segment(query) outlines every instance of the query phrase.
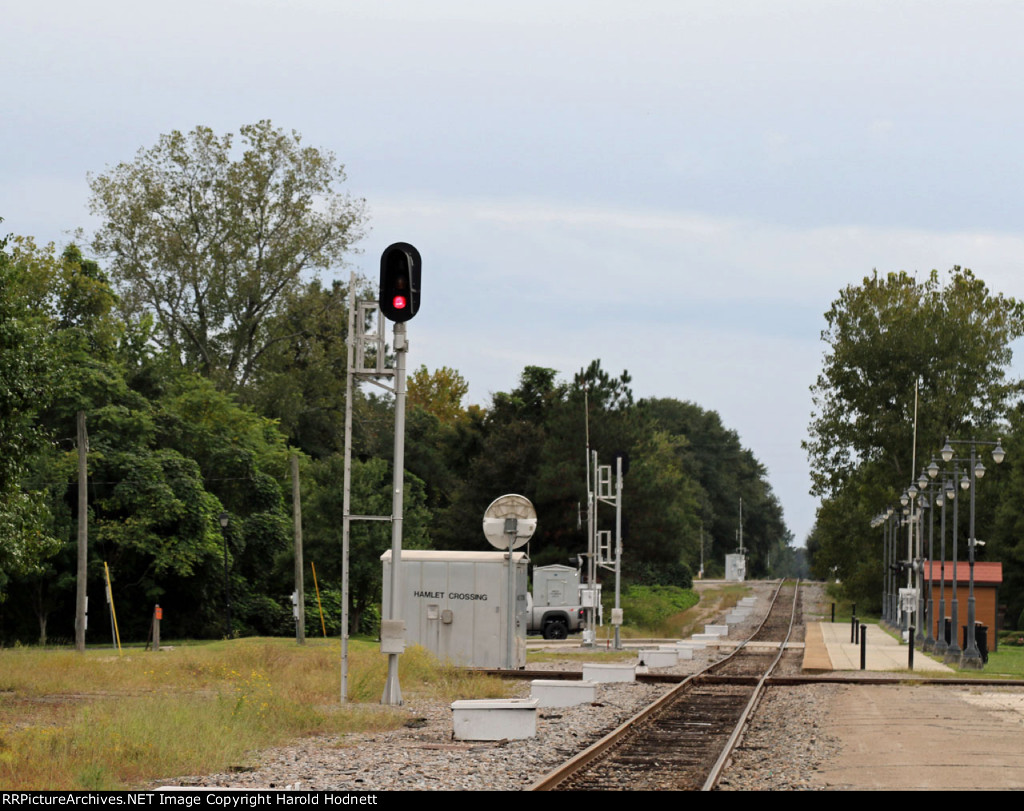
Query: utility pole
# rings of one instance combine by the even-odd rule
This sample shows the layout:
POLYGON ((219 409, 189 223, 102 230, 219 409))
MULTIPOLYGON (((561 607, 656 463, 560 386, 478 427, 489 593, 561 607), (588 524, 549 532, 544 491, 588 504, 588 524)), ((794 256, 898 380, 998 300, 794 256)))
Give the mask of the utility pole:
POLYGON ((84 653, 87 622, 87 596, 86 591, 87 579, 88 533, 87 466, 88 438, 86 428, 86 416, 84 411, 77 412, 78 486, 78 542, 76 612, 76 650, 84 653))
POLYGON ((297 644, 305 644, 304 588, 303 552, 302 533, 301 503, 298 453, 293 453, 291 457, 294 533, 295 555, 295 564, 294 568, 295 576, 296 603, 295 610, 297 644))

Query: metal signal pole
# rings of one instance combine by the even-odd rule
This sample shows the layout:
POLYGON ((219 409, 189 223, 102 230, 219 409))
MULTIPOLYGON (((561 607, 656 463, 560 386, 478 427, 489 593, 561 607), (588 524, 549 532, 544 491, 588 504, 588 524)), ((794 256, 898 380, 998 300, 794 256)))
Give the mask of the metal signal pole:
MULTIPOLYGON (((383 622, 391 622, 390 633, 392 643, 396 641, 394 634, 401 632, 403 643, 392 647, 404 647, 404 626, 400 629, 393 623, 400 623, 400 586, 403 516, 405 404, 406 394, 406 360, 407 344, 405 323, 395 323, 394 330, 395 370, 395 425, 393 479, 392 542, 391 574, 389 602, 386 615, 382 622, 382 646, 386 643, 383 622)), ((388 647, 388 671, 382 701, 384 705, 399 705, 403 703, 399 682, 398 663, 399 653, 388 647)))

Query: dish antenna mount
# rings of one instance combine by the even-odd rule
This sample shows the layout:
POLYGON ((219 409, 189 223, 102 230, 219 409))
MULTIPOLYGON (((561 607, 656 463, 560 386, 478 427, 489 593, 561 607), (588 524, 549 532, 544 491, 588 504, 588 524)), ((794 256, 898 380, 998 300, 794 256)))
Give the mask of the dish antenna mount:
POLYGON ((483 519, 483 531, 489 543, 499 550, 514 550, 526 544, 535 532, 537 524, 537 517, 535 509, 530 500, 523 496, 509 493, 494 500, 485 511, 483 519))

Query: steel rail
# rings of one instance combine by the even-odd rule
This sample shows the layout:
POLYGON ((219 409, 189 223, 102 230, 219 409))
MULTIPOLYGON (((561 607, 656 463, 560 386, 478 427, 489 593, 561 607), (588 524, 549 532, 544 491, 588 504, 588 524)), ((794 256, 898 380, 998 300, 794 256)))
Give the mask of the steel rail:
POLYGON ((798 578, 795 586, 789 628, 785 638, 779 646, 779 650, 773 661, 759 680, 750 699, 737 722, 718 759, 712 768, 703 786, 701 791, 711 791, 717 784, 721 775, 745 729, 749 717, 757 707, 767 688, 766 682, 780 662, 792 635, 799 595, 800 582, 798 578))
POLYGON ((673 702, 683 692, 713 670, 720 668, 738 654, 749 641, 761 631, 768 619, 778 599, 785 581, 781 579, 763 620, 748 638, 740 643, 732 653, 686 678, 660 698, 596 742, 529 787, 529 791, 547 791, 555 788, 567 779, 597 759, 616 744, 629 733, 632 728, 673 702))

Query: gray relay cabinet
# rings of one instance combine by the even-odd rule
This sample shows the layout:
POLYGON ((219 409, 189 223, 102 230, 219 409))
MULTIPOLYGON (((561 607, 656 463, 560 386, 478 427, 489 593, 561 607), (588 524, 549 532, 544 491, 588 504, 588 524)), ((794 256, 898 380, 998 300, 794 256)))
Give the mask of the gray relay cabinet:
MULTIPOLYGON (((443 660, 447 659, 460 666, 487 668, 505 667, 508 631, 509 589, 508 552, 473 552, 418 550, 402 550, 399 616, 406 624, 406 643, 421 645, 443 660)), ((513 662, 514 668, 524 668, 526 663, 527 573, 528 558, 522 552, 512 552, 515 575, 513 662)), ((390 550, 382 554, 384 605, 390 600, 390 571, 392 555, 390 550)))

